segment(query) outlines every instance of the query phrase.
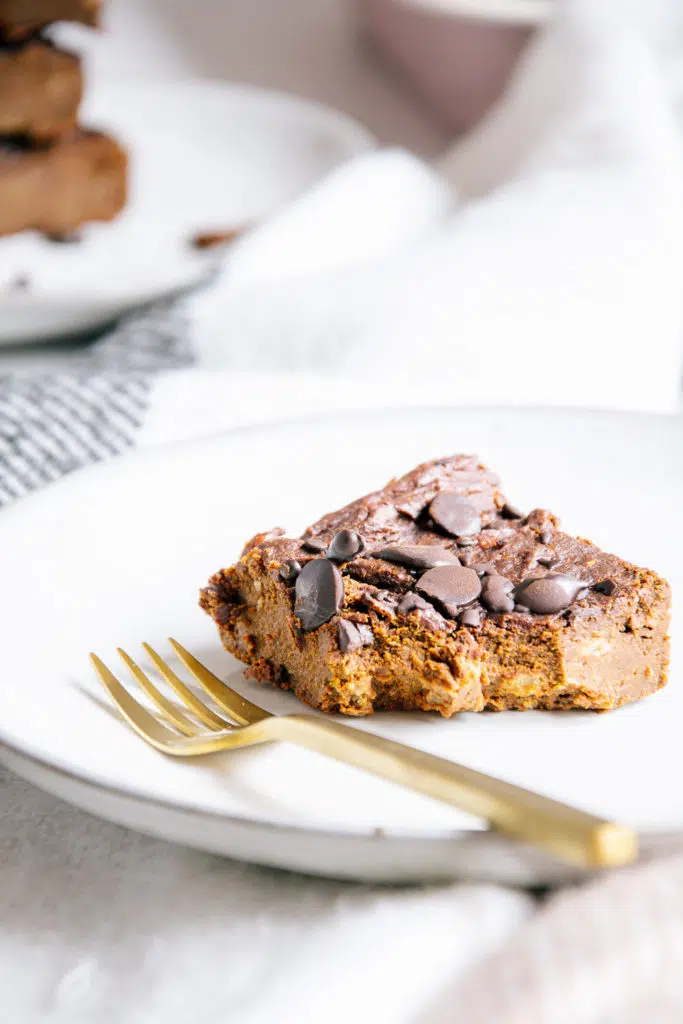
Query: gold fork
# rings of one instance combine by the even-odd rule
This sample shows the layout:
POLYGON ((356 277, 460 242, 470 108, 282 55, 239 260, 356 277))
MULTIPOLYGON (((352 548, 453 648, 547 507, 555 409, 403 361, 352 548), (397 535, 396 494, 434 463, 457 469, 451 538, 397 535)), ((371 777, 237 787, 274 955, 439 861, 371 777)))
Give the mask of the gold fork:
POLYGON ((439 757, 313 714, 274 716, 231 689, 172 638, 170 644, 201 688, 228 717, 221 716, 199 698, 146 642, 141 646, 183 705, 183 709, 165 697, 127 653, 119 648, 119 655, 142 690, 156 706, 159 714, 153 714, 138 702, 95 654, 90 655, 98 676, 126 720, 144 740, 163 753, 179 757, 189 757, 281 740, 291 742, 380 776, 487 820, 494 828, 542 848, 566 860, 585 867, 615 867, 634 861, 638 852, 637 836, 631 829, 439 757))

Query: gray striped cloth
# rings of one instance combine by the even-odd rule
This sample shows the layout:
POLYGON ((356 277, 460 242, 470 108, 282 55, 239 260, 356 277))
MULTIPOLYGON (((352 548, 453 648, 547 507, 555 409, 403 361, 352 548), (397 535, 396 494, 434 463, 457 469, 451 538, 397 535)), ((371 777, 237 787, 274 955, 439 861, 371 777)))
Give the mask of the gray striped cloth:
POLYGON ((122 319, 115 328, 89 347, 69 371, 28 376, 14 374, 0 377, 0 507, 78 468, 103 458, 118 454, 132 445, 145 416, 155 375, 161 371, 184 367, 193 363, 189 318, 182 298, 154 304, 122 319))

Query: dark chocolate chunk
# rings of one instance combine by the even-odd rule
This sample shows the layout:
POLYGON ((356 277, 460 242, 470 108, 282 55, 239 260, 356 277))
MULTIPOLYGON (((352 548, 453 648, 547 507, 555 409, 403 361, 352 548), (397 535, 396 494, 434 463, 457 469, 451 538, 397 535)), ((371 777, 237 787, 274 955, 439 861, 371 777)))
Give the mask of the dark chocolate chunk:
POLYGON ((434 606, 419 595, 413 592, 409 592, 400 600, 397 610, 400 615, 408 615, 413 611, 417 611, 421 623, 434 630, 442 630, 446 629, 448 625, 446 621, 434 607, 434 606))
POLYGON ((490 562, 473 562, 470 566, 480 577, 487 576, 494 576, 499 574, 494 564, 490 562))
POLYGON ((517 507, 509 503, 506 503, 501 510, 501 515, 507 519, 520 519, 524 518, 524 513, 520 511, 517 507))
POLYGON ((325 552, 327 548, 327 542, 314 538, 310 538, 302 541, 302 547, 306 550, 318 554, 325 552))
POLYGON ((496 575, 497 576, 487 576, 482 580, 481 589, 481 601, 490 612, 500 613, 509 612, 513 610, 515 602, 511 595, 514 588, 513 583, 505 577, 496 575))
POLYGON ((594 590, 607 596, 612 596, 617 589, 617 583, 612 579, 605 579, 594 584, 594 590))
POLYGON ((338 626, 338 642, 341 653, 344 654, 351 652, 365 645, 372 644, 374 640, 372 629, 368 625, 357 623, 344 619, 340 619, 338 626))
POLYGON ((543 567, 550 568, 559 563, 560 559, 559 556, 553 553, 541 555, 537 559, 537 563, 543 567))
POLYGON ((281 578, 287 583, 293 583, 296 579, 301 571, 301 565, 296 559, 286 559, 280 567, 279 572, 281 578))
POLYGON ((421 577, 416 586, 418 591, 435 602, 450 615, 455 615, 461 607, 470 603, 478 598, 481 592, 481 582, 476 572, 472 569, 460 566, 449 565, 435 568, 430 570, 421 577))
POLYGON ((459 613, 458 620, 461 624, 476 627, 482 624, 484 616, 484 610, 478 605, 472 605, 459 613))
POLYGON ((544 615, 553 614, 567 609, 586 586, 585 582, 566 575, 556 574, 524 581, 514 590, 514 596, 516 603, 537 614, 544 615))
POLYGON ((295 600, 294 613, 301 622, 305 631, 313 630, 331 619, 339 610, 342 605, 344 593, 342 576, 338 568, 330 559, 318 558, 312 560, 305 565, 298 576, 295 585, 295 600))
POLYGON ((401 565, 410 569, 427 570, 446 564, 460 565, 460 561, 456 554, 439 545, 398 545, 383 548, 373 552, 373 557, 401 565))
POLYGON ((350 560, 362 551, 364 547, 364 543, 360 534, 353 530, 344 529, 335 534, 327 550, 327 557, 332 560, 338 562, 345 562, 350 560))
POLYGON ((463 537, 478 533, 481 529, 481 517, 476 507, 470 502, 463 498, 456 492, 445 491, 436 495, 429 507, 430 514, 435 523, 452 536, 463 537))

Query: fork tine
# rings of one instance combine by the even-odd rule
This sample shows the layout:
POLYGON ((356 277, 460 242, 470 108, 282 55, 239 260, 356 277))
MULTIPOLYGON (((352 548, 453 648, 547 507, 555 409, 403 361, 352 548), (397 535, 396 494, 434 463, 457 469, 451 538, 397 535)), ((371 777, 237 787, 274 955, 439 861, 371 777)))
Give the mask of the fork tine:
POLYGON ((160 749, 166 749, 176 736, 162 724, 133 698, 97 655, 91 652, 90 658, 100 680, 121 713, 130 725, 142 738, 160 749))
POLYGON ((173 638, 169 638, 170 643, 182 661, 197 681, 212 697, 216 702, 233 720, 242 725, 254 723, 272 717, 269 713, 246 699, 225 684, 177 642, 173 638))
POLYGON ((122 648, 117 648, 118 653, 142 689, 156 705, 164 718, 171 723, 182 733, 189 736, 195 735, 198 731, 197 725, 173 704, 165 698, 151 682, 129 655, 122 648))
POLYGON ((158 670, 171 687, 202 723, 211 729, 228 729, 232 724, 219 716, 203 703, 199 699, 180 679, 170 667, 163 660, 149 644, 143 642, 142 646, 152 660, 158 670))

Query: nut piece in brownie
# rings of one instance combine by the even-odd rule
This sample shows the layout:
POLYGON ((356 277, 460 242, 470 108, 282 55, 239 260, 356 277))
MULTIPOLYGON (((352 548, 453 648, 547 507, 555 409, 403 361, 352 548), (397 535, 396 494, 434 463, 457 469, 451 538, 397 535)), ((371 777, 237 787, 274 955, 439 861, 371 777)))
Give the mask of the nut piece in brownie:
POLYGON ((55 22, 62 21, 76 22, 95 27, 99 25, 101 0, 0 0, 0 37, 9 40, 22 39, 55 22))
POLYGON ((28 229, 34 229, 57 235, 68 234, 91 220, 111 220, 125 205, 127 160, 125 152, 116 141, 101 133, 83 130, 77 130, 45 148, 35 148, 21 138, 0 140, 0 236, 28 229))
POLYGON ((365 716, 378 709, 435 710, 447 717, 458 711, 585 708, 603 711, 650 694, 666 683, 669 649, 670 590, 665 580, 561 531, 553 514, 538 508, 525 515, 506 502, 495 476, 473 457, 457 456, 420 465, 408 475, 320 520, 296 540, 279 530, 254 537, 235 566, 217 572, 202 592, 200 605, 215 619, 224 647, 248 665, 251 677, 293 690, 304 702, 325 711, 365 716))
POLYGON ((33 37, 19 44, 0 44, 0 135, 25 135, 36 141, 50 140, 74 128, 83 89, 83 79, 80 60, 77 56, 59 49, 42 37, 33 37))

